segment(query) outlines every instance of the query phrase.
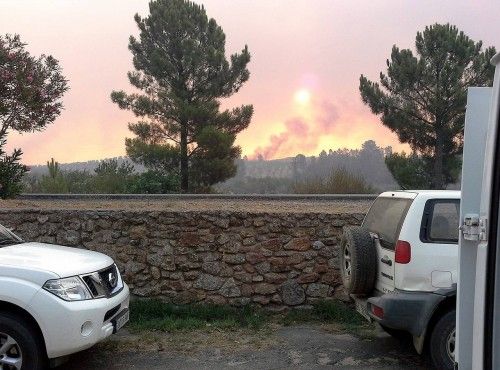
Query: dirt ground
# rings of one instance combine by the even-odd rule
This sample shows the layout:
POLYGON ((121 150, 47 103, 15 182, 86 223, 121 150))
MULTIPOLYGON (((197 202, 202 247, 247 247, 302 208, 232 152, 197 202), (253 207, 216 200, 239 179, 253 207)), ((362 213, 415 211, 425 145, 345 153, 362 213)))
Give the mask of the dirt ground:
POLYGON ((312 325, 293 326, 270 328, 256 332, 251 332, 239 330, 231 332, 217 331, 202 331, 171 335, 149 333, 138 335, 132 335, 125 331, 87 351, 74 355, 59 370, 108 369, 136 369, 140 370, 179 369, 324 369, 328 368, 351 369, 429 369, 430 366, 425 359, 417 355, 409 342, 400 342, 378 330, 360 336, 328 326, 312 325))
POLYGON ((77 199, 71 200, 54 200, 0 200, 0 210, 20 209, 61 210, 123 210, 132 211, 136 210, 173 211, 183 212, 190 211, 226 211, 263 212, 274 213, 278 212, 303 213, 366 213, 372 201, 360 200, 273 200, 251 199, 184 199, 118 200, 81 200, 77 199))

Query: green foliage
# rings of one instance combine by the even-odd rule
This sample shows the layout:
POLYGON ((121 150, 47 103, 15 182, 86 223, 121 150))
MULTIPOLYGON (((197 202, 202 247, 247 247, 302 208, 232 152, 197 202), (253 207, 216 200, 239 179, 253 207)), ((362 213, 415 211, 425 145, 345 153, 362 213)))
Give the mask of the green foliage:
POLYGON ((63 76, 58 62, 51 56, 43 55, 37 58, 30 55, 18 35, 0 36, 0 198, 12 197, 19 193, 22 188, 21 180, 27 168, 20 163, 22 153, 21 149, 15 149, 12 155, 8 156, 2 149, 6 142, 7 133, 11 130, 19 132, 27 132, 40 131, 55 120, 60 113, 62 108, 61 98, 67 89, 67 82, 63 76))
POLYGON ((178 175, 166 175, 156 171, 147 171, 143 173, 138 175, 137 175, 134 182, 131 186, 131 193, 142 194, 161 194, 174 193, 179 191, 179 184, 180 184, 178 175))
POLYGON ((386 74, 380 73, 380 83, 370 81, 361 74, 359 88, 363 102, 370 106, 373 113, 380 115, 382 123, 398 135, 399 141, 409 144, 413 151, 429 159, 429 168, 432 172, 431 183, 432 188, 442 189, 448 183, 456 180, 456 160, 447 160, 461 155, 463 147, 463 133, 467 87, 472 86, 490 86, 493 79, 494 68, 489 61, 496 51, 492 46, 482 51, 482 42, 475 42, 454 26, 448 25, 434 24, 417 33, 415 44, 417 56, 410 50, 393 47, 386 74))
POLYGON ((258 329, 265 323, 266 316, 263 311, 249 306, 238 308, 230 306, 216 305, 211 304, 175 305, 157 300, 149 300, 138 300, 131 302, 131 308, 130 327, 134 330, 157 330, 174 331, 198 329, 209 326, 217 328, 233 328, 242 327, 258 329))
POLYGON ((22 191, 22 179, 24 175, 28 170, 28 168, 20 163, 22 152, 20 149, 15 149, 12 155, 7 155, 3 149, 6 142, 4 138, 5 135, 0 134, 0 199, 12 198, 17 195, 22 191))
POLYGON ((93 174, 86 171, 64 171, 60 169, 60 164, 52 159, 47 165, 48 175, 43 175, 40 179, 29 175, 24 178, 24 181, 27 191, 33 193, 55 193, 90 194, 115 194, 134 193, 159 194, 177 192, 179 189, 179 183, 178 176, 170 174, 166 174, 155 171, 148 171, 141 173, 136 173, 134 167, 131 163, 125 162, 120 163, 115 159, 104 160, 99 163, 93 174))
POLYGON ((299 324, 300 323, 318 321, 324 323, 338 323, 352 327, 355 326, 362 326, 366 325, 366 320, 354 310, 342 302, 336 301, 322 301, 314 302, 312 310, 298 309, 290 310, 283 320, 285 325, 299 324))
POLYGON ((48 175, 42 177, 40 184, 40 188, 41 192, 46 193, 53 194, 68 193, 68 187, 67 182, 59 168, 59 163, 52 158, 50 162, 47 160, 48 175))
POLYGON ((67 82, 63 76, 57 60, 50 56, 33 57, 26 50, 18 35, 0 36, 0 133, 3 134, 10 129, 20 132, 40 131, 55 120, 60 113, 62 108, 61 99, 64 93, 68 89, 67 82))
POLYGON ((209 327, 219 330, 241 328, 259 329, 265 327, 274 322, 275 323, 287 325, 309 323, 327 323, 338 324, 347 329, 354 329, 359 335, 359 330, 368 327, 365 319, 349 306, 339 301, 318 301, 312 304, 312 309, 292 309, 283 314, 278 313, 274 314, 257 307, 251 306, 236 307, 225 305, 203 304, 175 305, 158 300, 151 299, 131 300, 131 313, 129 327, 134 331, 142 331, 161 330, 170 332, 194 330, 209 327))
POLYGON ((102 160, 95 170, 95 175, 92 179, 92 187, 95 193, 105 193, 109 194, 128 193, 135 178, 133 165, 126 162, 119 164, 116 159, 102 160))
POLYGON ((394 153, 386 157, 385 161, 387 166, 402 189, 427 189, 431 187, 431 173, 429 169, 429 161, 422 157, 415 154, 407 155, 404 151, 402 154, 394 153))
POLYGON ((221 131, 216 128, 211 126, 206 126, 197 134, 197 140, 198 146, 194 152, 190 168, 192 183, 197 191, 209 191, 211 185, 223 181, 229 177, 233 177, 236 173, 237 167, 234 161, 240 157, 241 151, 239 147, 233 146, 236 135, 221 131))
POLYGON ((168 143, 162 144, 148 143, 138 138, 126 138, 126 150, 128 155, 135 163, 139 163, 143 165, 147 168, 155 172, 174 175, 179 173, 180 155, 179 148, 168 143))
POLYGON ((352 174, 343 168, 331 170, 330 174, 326 179, 320 178, 305 179, 296 181, 293 187, 293 192, 299 194, 362 194, 364 193, 369 194, 377 192, 372 187, 368 185, 362 177, 352 174))
POLYGON ((80 171, 64 171, 63 175, 67 185, 67 189, 68 193, 77 194, 83 194, 93 192, 92 183, 93 176, 86 171, 80 171))
POLYGON ((225 52, 225 34, 215 20, 207 17, 204 7, 187 0, 158 0, 150 2, 150 14, 145 19, 136 14, 135 20, 140 31, 139 40, 131 35, 129 48, 133 55, 134 71, 128 74, 130 83, 143 93, 128 94, 123 91, 116 91, 111 94, 112 100, 122 109, 130 110, 138 117, 147 119, 129 125, 129 129, 137 136, 133 139, 126 139, 127 154, 134 160, 157 172, 172 174, 179 173, 182 192, 191 191, 198 186, 205 187, 230 177, 235 171, 229 164, 237 147, 225 151, 228 157, 215 156, 215 163, 209 168, 204 168, 209 162, 203 155, 214 156, 203 148, 202 140, 208 140, 206 135, 228 142, 221 135, 235 135, 249 125, 253 112, 252 105, 246 105, 230 110, 220 111, 220 100, 235 94, 249 78, 248 64, 250 60, 250 55, 246 46, 239 54, 233 54, 228 61, 225 52), (209 133, 205 130, 217 130, 221 134, 209 133), (189 184, 189 177, 194 177, 194 186, 189 184), (207 173, 215 170, 214 176, 207 173))
POLYGON ((61 176, 60 170, 59 167, 59 163, 54 160, 52 157, 50 162, 47 162, 47 166, 50 178, 54 179, 60 176, 61 176))

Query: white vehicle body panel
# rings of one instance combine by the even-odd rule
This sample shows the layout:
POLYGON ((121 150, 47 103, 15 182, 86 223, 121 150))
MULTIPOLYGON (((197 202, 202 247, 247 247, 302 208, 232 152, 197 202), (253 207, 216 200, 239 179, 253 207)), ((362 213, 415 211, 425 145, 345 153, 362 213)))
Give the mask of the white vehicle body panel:
POLYGON ((21 243, 0 248, 0 301, 12 304, 24 310, 33 317, 40 327, 45 342, 48 357, 53 358, 70 354, 90 347, 113 333, 114 328, 111 321, 116 315, 129 308, 129 287, 123 282, 123 289, 111 297, 67 302, 42 288, 47 280, 55 279, 92 273, 109 267, 114 263, 111 258, 103 254, 86 250, 39 243, 21 243), (82 325, 87 321, 91 322, 91 330, 82 334, 82 325), (106 313, 112 309, 119 307, 115 314, 104 320, 106 313))
POLYGON ((40 270, 53 272, 60 277, 65 277, 83 274, 105 268, 113 264, 113 260, 109 257, 100 253, 76 248, 72 248, 55 245, 39 243, 24 243, 0 248, 0 266, 22 268, 29 270, 40 270))
MULTIPOLYGON (((395 287, 395 254, 393 249, 383 247, 379 239, 375 238, 374 242, 377 249, 378 269, 376 284, 375 288, 380 291, 386 293, 394 291, 395 287)), ((379 198, 402 199, 414 199, 418 194, 411 192, 387 192, 380 194, 379 198)))
POLYGON ((120 311, 129 307, 129 287, 125 284, 123 290, 113 297, 73 302, 67 302, 42 289, 37 292, 31 300, 27 309, 37 321, 45 338, 48 358, 53 358, 68 355, 89 348, 114 333, 111 320, 103 321, 105 313, 120 304, 120 311), (92 322, 93 331, 85 337, 81 332, 82 325, 88 321, 92 322))
POLYGON ((412 203, 406 217, 400 232, 399 239, 410 243, 411 247, 411 261, 407 264, 395 264, 395 285, 397 289, 409 291, 431 292, 443 288, 450 288, 452 284, 457 282, 457 270, 458 248, 456 243, 426 242, 422 241, 420 237, 420 230, 425 206, 428 201, 449 200, 460 200, 460 191, 419 191, 412 203))
MULTIPOLYGON (((492 327, 485 328, 486 283, 487 279, 488 251, 488 242, 486 238, 475 241, 471 240, 466 241, 461 237, 460 273, 458 302, 457 337, 458 365, 460 369, 482 369, 484 364, 485 330, 492 331, 493 342, 492 367, 497 369, 500 365, 500 359, 498 355, 498 335, 497 328, 498 322, 494 322, 492 327)), ((464 155, 464 164, 462 173, 464 189, 468 189, 466 195, 470 202, 467 209, 463 209, 461 213, 461 221, 463 222, 466 214, 476 214, 486 225, 485 235, 488 235, 490 208, 492 199, 494 171, 498 171, 494 166, 498 132, 500 88, 500 54, 496 54, 491 63, 496 66, 494 80, 489 107, 487 125, 485 121, 487 102, 485 97, 479 102, 468 102, 466 126, 466 135, 464 155)), ((492 240, 490 247, 497 248, 496 241, 492 240)), ((472 98, 473 88, 469 93, 469 98, 472 98)), ((496 300, 493 309, 497 306, 496 300)))
POLYGON ((399 232, 398 240, 405 241, 411 244, 411 259, 409 264, 395 263, 395 250, 383 247, 379 240, 375 238, 375 244, 377 249, 378 269, 376 288, 379 292, 389 293, 396 289, 405 291, 426 292, 432 292, 444 288, 450 288, 458 279, 457 271, 458 251, 457 243, 450 243, 426 242, 421 240, 420 235, 421 226, 425 207, 428 201, 456 202, 460 201, 460 191, 399 191, 382 193, 379 198, 408 199, 412 201, 405 216, 399 232))
MULTIPOLYGON (((467 100, 466 122, 465 126, 463 167, 462 174, 462 192, 463 198, 461 203, 460 218, 462 224, 466 214, 479 214, 481 199, 481 193, 483 177, 483 166, 477 165, 485 162, 485 153, 482 149, 486 147, 486 141, 492 92, 492 88, 469 88, 467 100)), ((475 318, 475 312, 482 309, 480 304, 475 310, 475 300, 476 282, 484 281, 484 277, 480 276, 482 271, 476 271, 476 264, 478 260, 484 260, 484 247, 478 248, 478 242, 464 239, 460 232, 459 245, 458 281, 457 298, 457 336, 456 359, 460 369, 473 369, 473 363, 482 363, 482 359, 477 357, 473 359, 473 341, 475 337, 476 347, 483 347, 477 342, 482 340, 482 335, 478 332, 480 328, 475 318)))

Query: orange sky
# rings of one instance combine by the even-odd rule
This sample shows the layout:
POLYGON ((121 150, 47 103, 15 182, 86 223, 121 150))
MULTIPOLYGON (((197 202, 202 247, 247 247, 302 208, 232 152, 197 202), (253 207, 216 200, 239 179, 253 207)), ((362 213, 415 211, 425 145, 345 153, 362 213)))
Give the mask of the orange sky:
MULTIPOLYGON (((251 156, 257 151, 266 153, 270 159, 303 153, 308 155, 317 154, 323 149, 356 148, 365 140, 374 139, 381 147, 390 145, 399 150, 404 149, 395 136, 381 125, 359 99, 358 79, 361 72, 374 79, 383 68, 393 44, 412 48, 416 31, 433 22, 452 22, 475 40, 482 39, 486 45, 493 45, 500 49, 500 2, 492 0, 420 0, 416 1, 386 0, 203 0, 209 16, 214 17, 227 34, 227 53, 238 51, 247 43, 252 55, 250 80, 238 94, 223 104, 228 107, 245 103, 254 103, 255 113, 251 126, 239 135, 237 142, 243 147, 243 154, 251 156)), ((119 110, 109 99, 112 89, 129 89, 126 73, 131 67, 131 55, 127 48, 129 34, 137 34, 133 18, 134 13, 147 14, 147 0, 0 0, 0 33, 19 33, 33 54, 49 53, 60 60, 72 88, 64 97, 65 110, 55 123, 41 133, 9 135, 8 148, 22 147, 26 164, 44 163, 52 157, 61 162, 81 161, 124 155, 124 138, 129 135, 126 123, 135 119, 130 113, 119 110)))

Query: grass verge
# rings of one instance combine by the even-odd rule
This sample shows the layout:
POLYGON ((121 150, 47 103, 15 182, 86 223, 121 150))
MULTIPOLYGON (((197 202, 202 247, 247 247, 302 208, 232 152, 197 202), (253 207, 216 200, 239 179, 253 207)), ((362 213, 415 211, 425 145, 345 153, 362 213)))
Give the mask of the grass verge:
POLYGON ((334 324, 351 331, 368 327, 366 321, 355 311, 347 305, 338 301, 320 301, 313 304, 312 309, 293 309, 281 314, 269 312, 257 307, 247 306, 239 308, 235 307, 204 304, 178 306, 157 300, 136 300, 131 303, 131 314, 129 326, 130 331, 140 332, 147 330, 154 330, 172 332, 189 331, 206 328, 212 328, 220 330, 239 329, 253 329, 257 330, 272 324, 287 325, 311 323, 334 324))
POLYGON ((329 323, 338 324, 354 328, 360 326, 366 326, 367 321, 353 309, 344 303, 337 301, 319 301, 313 304, 313 308, 311 310, 301 309, 290 310, 283 318, 283 324, 288 325, 313 322, 320 323, 329 323))
POLYGON ((131 302, 130 310, 131 314, 130 319, 129 328, 135 331, 148 330, 158 330, 172 332, 187 330, 192 330, 210 327, 219 329, 242 328, 260 329, 266 321, 266 312, 249 306, 238 308, 229 306, 209 305, 211 304, 181 305, 179 306, 157 300, 138 300, 131 302))

